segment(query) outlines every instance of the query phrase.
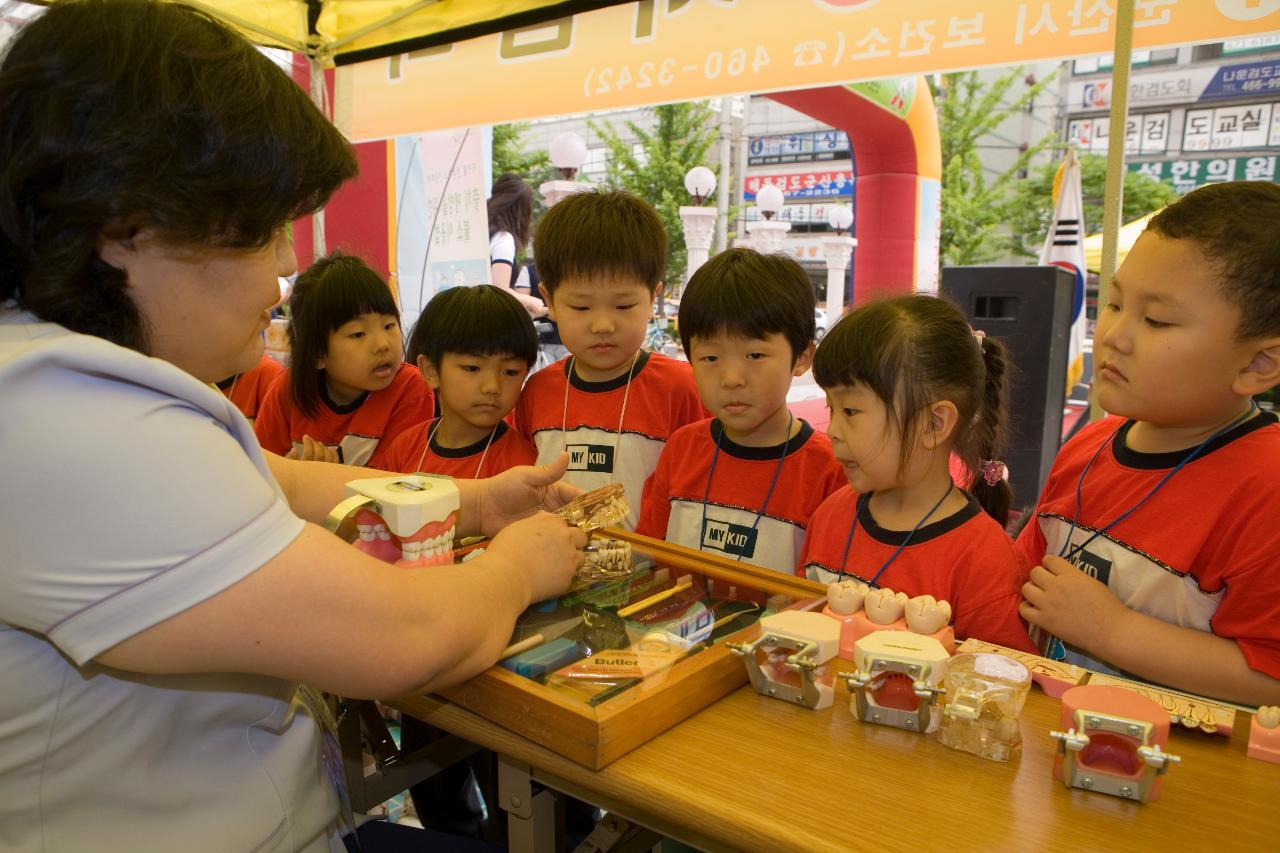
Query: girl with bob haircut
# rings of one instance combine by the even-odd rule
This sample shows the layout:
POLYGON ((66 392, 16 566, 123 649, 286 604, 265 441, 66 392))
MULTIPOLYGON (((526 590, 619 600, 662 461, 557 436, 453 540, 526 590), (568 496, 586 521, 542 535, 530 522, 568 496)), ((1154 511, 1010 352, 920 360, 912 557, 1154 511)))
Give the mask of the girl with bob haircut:
POLYGON ((495 474, 514 466, 534 464, 537 453, 531 441, 511 429, 507 421, 538 354, 538 336, 526 311, 507 293, 492 285, 450 288, 433 296, 412 331, 408 353, 433 391, 441 414, 401 433, 385 452, 386 467, 396 471, 434 473, 471 478, 495 474))
POLYGON ((0 562, 0 848, 21 853, 46 850, 341 851, 338 796, 322 761, 322 733, 300 682, 350 698, 432 691, 470 677, 496 661, 521 610, 566 589, 581 558, 584 534, 539 509, 559 507, 576 492, 557 483, 565 464, 516 469, 486 481, 462 481, 458 535, 495 535, 486 553, 462 568, 435 567, 429 582, 357 551, 319 526, 350 480, 380 472, 286 459, 261 450, 245 417, 211 384, 254 367, 282 277, 296 267, 286 224, 318 209, 357 168, 351 147, 280 69, 232 29, 192 7, 153 0, 62 0, 22 28, 0 59, 0 459, 0 541, 17 544, 0 562))
POLYGON ((290 370, 270 388, 254 427, 264 449, 293 458, 385 467, 382 452, 401 432, 431 417, 433 410, 432 394, 411 365, 404 364, 398 308, 387 284, 361 259, 336 252, 318 260, 295 281, 289 300, 290 370))
POLYGON ((1026 627, 1018 615, 1023 564, 1004 530, 1011 495, 1000 459, 1006 435, 1007 351, 999 341, 972 330, 954 303, 933 296, 910 296, 870 303, 845 316, 819 344, 813 366, 814 377, 826 393, 831 415, 828 431, 837 460, 843 465, 850 484, 828 497, 813 515, 799 567, 812 578, 828 583, 846 580, 890 589, 912 597, 928 595, 949 602, 957 636, 978 638, 1022 650, 1031 650, 1026 627), (954 484, 949 463, 953 452, 975 476, 968 493, 954 484))

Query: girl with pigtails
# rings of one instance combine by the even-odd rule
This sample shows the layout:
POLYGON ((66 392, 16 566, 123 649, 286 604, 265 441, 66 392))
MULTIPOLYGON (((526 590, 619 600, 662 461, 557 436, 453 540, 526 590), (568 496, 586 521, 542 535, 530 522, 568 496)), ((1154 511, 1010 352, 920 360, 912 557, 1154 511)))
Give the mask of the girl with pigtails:
POLYGON ((831 410, 829 437, 850 484, 828 497, 812 517, 798 572, 825 583, 847 580, 914 596, 929 596, 948 602, 956 634, 1031 651, 1026 628, 1018 614, 1019 587, 1026 570, 1004 529, 1012 495, 1000 460, 1006 438, 1007 351, 999 341, 972 330, 954 303, 932 296, 910 296, 870 303, 849 314, 830 331, 818 348, 812 369, 831 410), (971 476, 959 486, 953 479, 953 456, 971 476))

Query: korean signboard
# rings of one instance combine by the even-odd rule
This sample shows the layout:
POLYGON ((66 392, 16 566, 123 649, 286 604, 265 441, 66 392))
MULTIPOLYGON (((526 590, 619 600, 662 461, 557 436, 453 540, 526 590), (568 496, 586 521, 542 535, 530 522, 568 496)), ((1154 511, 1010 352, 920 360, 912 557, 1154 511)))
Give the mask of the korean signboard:
POLYGON ((801 172, 771 175, 750 175, 744 181, 744 197, 748 200, 753 200, 761 187, 765 185, 777 186, 787 199, 822 198, 848 196, 852 194, 853 176, 850 169, 801 172))
POLYGON ((1266 103, 1204 109, 1187 110, 1185 117, 1182 146, 1184 152, 1257 148, 1280 145, 1280 103, 1266 103))
POLYGON ((1173 186, 1181 194, 1208 183, 1238 180, 1255 180, 1277 182, 1277 156, 1268 156, 1219 158, 1211 159, 1185 159, 1128 164, 1129 171, 1140 171, 1173 186))
MULTIPOLYGON (((802 0, 645 0, 586 11, 540 25, 518 28, 441 47, 338 68, 335 119, 352 140, 361 141, 432 130, 736 94, 812 87, 1101 53, 1114 49, 1114 3, 1099 0, 802 0)), ((1251 36, 1280 27, 1280 2, 1273 0, 1135 0, 1134 47, 1138 49, 1251 36)))
MULTIPOLYGON (((1169 112, 1129 115, 1126 125, 1125 148, 1126 154, 1159 154, 1168 151, 1170 116, 1169 112)), ((1109 128, 1110 122, 1108 117, 1072 120, 1068 126, 1068 141, 1077 145, 1079 150, 1105 154, 1109 141, 1109 128)))
POLYGON ((749 165, 757 165, 830 160, 850 157, 850 147, 847 133, 837 130, 827 130, 818 132, 755 137, 750 140, 748 150, 749 165))

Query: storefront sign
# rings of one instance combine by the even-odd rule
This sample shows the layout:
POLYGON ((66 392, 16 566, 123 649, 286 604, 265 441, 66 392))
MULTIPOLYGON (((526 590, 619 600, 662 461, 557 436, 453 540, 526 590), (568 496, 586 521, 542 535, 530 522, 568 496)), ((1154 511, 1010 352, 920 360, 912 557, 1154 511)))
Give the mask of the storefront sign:
POLYGON ((850 157, 850 147, 847 134, 837 129, 817 132, 755 137, 750 140, 748 150, 748 161, 750 165, 762 165, 830 160, 850 157))
MULTIPOLYGON (((1205 66, 1133 75, 1130 81, 1130 107, 1198 101, 1208 101, 1239 97, 1248 94, 1280 91, 1280 60, 1221 66, 1205 66)), ((1071 82, 1068 89, 1068 108, 1072 110, 1098 110, 1110 108, 1112 96, 1112 80, 1107 78, 1071 82)))
MULTIPOLYGON (((335 101, 336 120, 352 139, 365 140, 439 129, 751 92, 804 88, 1107 52, 1114 47, 1114 5, 1103 0, 841 0, 664 0, 646 0, 582 12, 544 25, 520 28, 451 45, 339 68, 335 101)), ((1280 1, 1266 0, 1136 0, 1133 46, 1140 48, 1243 37, 1280 28, 1280 1)))
POLYGON ((1185 116, 1182 150, 1188 152, 1258 148, 1280 144, 1280 104, 1265 103, 1206 109, 1188 110, 1185 116))
POLYGON ((1172 160, 1128 164, 1129 171, 1140 171, 1172 186, 1181 194, 1209 183, 1242 180, 1252 180, 1277 182, 1277 156, 1258 156, 1245 158, 1188 159, 1172 160))
MULTIPOLYGON (((1163 112, 1129 116, 1126 123, 1125 150, 1127 154, 1159 154, 1168 151, 1170 113, 1163 112)), ((1109 117, 1072 120, 1068 127, 1068 141, 1077 145, 1080 150, 1098 153, 1106 152, 1109 141, 1109 117)))
POLYGON ((816 198, 827 198, 852 195, 853 175, 850 169, 842 169, 769 175, 750 175, 744 181, 744 197, 748 200, 754 200, 756 194, 762 186, 771 185, 778 187, 787 199, 816 198))

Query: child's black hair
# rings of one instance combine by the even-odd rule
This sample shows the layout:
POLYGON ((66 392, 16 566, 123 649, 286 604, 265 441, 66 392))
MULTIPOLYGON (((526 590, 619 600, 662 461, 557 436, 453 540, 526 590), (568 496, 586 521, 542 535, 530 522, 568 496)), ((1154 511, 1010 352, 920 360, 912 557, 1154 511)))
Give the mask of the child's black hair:
POLYGON ((1193 241, 1211 262, 1218 266, 1223 294, 1240 309, 1241 317, 1236 333, 1236 341, 1246 341, 1280 334, 1280 237, 1277 230, 1280 219, 1280 185, 1261 181, 1237 181, 1203 186, 1174 201, 1153 217, 1148 229, 1167 238, 1193 241))
POLYGON ((988 485, 982 473, 982 462, 1002 460, 1007 438, 1007 411, 1008 359, 1006 347, 993 337, 976 337, 959 309, 945 298, 917 295, 876 301, 858 308, 837 323, 818 346, 813 365, 813 377, 824 390, 839 386, 863 385, 884 402, 890 419, 900 427, 902 438, 899 470, 906 466, 920 422, 919 415, 931 404, 945 399, 955 404, 958 415, 952 450, 975 475, 968 487, 981 506, 1003 526, 1007 521, 1012 492, 1004 478, 988 485))
POLYGON ((102 236, 127 238, 146 227, 162 240, 194 253, 265 247, 288 221, 321 208, 335 189, 358 171, 353 149, 294 82, 242 36, 201 10, 177 3, 136 0, 64 0, 23 27, 0 58, 0 272, 0 303, 11 298, 39 318, 146 353, 152 333, 131 295, 125 272, 104 262, 97 252, 102 236))
POLYGON ((314 417, 319 410, 323 371, 316 367, 326 354, 330 334, 349 321, 367 313, 393 316, 399 321, 399 310, 387 283, 360 258, 335 252, 317 260, 295 281, 289 300, 289 323, 287 328, 291 349, 290 389, 293 402, 305 416, 314 417))
POLYGON ((476 285, 471 287, 455 287, 438 292, 427 304, 411 333, 406 357, 413 362, 422 354, 439 370, 442 357, 449 353, 473 356, 504 356, 524 360, 531 369, 537 358, 539 346, 537 333, 526 309, 506 291, 490 285, 476 285))
POLYGON ((606 279, 631 278, 653 290, 661 281, 665 272, 667 249, 667 231, 652 205, 631 193, 620 190, 586 190, 559 201, 543 215, 534 240, 535 261, 542 285, 551 295, 565 278, 606 279))
POLYGON ((708 338, 724 334, 735 337, 762 339, 773 333, 782 334, 791 345, 792 365, 814 340, 816 296, 808 276, 797 261, 784 254, 762 254, 747 248, 733 248, 720 253, 702 265, 692 276, 681 297, 678 320, 678 327, 685 353, 690 352, 692 339, 697 337, 708 338))

